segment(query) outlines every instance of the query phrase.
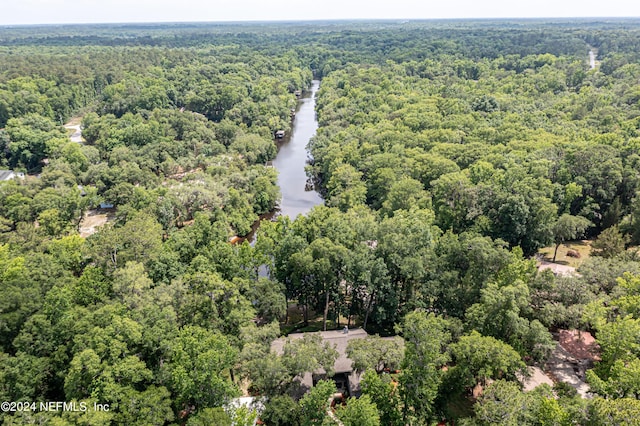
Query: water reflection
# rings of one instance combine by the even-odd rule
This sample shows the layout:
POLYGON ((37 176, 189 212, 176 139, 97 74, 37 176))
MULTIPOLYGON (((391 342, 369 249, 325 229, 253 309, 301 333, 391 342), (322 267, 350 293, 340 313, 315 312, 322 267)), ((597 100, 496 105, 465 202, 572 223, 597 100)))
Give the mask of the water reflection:
POLYGON ((307 190, 307 176, 305 172, 305 165, 307 164, 308 154, 306 147, 309 141, 315 134, 318 127, 315 111, 315 96, 320 84, 319 80, 314 80, 310 89, 304 93, 299 102, 293 123, 291 136, 280 141, 278 153, 272 164, 279 172, 278 182, 282 196, 279 208, 279 214, 288 216, 293 219, 300 214, 305 214, 315 205, 323 204, 323 200, 315 190, 307 190))

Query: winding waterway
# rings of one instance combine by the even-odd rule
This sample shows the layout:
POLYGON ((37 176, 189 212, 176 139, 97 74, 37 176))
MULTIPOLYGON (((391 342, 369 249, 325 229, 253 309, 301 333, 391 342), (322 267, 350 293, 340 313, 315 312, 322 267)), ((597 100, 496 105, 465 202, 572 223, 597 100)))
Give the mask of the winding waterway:
MULTIPOLYGON (((278 183, 281 193, 281 200, 278 207, 272 212, 261 216, 261 220, 272 218, 278 215, 285 215, 294 220, 299 214, 306 215, 314 206, 323 204, 323 200, 317 191, 308 189, 305 167, 309 156, 307 145, 316 132, 318 125, 315 110, 315 95, 321 83, 317 80, 313 80, 310 89, 304 92, 298 102, 295 116, 292 123, 292 131, 290 135, 286 135, 278 144, 278 152, 272 164, 278 171, 278 183)), ((260 224, 260 219, 253 224, 251 232, 242 238, 235 237, 231 240, 238 243, 247 240, 253 245, 256 237, 256 232, 260 224)), ((263 271, 260 276, 265 276, 263 271)))
POLYGON ((316 205, 323 204, 323 200, 315 190, 307 190, 307 176, 304 169, 308 159, 307 143, 315 134, 318 127, 315 111, 315 95, 321 83, 317 80, 313 80, 310 90, 304 92, 298 103, 295 117, 293 121, 291 135, 280 142, 277 156, 273 161, 273 165, 279 172, 278 183, 282 196, 279 208, 279 214, 288 216, 293 219, 300 214, 305 214, 316 205))

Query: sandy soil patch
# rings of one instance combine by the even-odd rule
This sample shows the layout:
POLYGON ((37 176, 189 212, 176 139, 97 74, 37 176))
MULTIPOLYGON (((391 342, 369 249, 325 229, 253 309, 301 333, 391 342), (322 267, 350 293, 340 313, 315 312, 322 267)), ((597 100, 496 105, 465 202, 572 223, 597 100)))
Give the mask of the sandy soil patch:
POLYGON ((575 275, 580 275, 576 272, 576 268, 569 266, 550 262, 542 260, 538 264, 538 270, 541 271, 548 269, 552 271, 554 275, 562 275, 566 276, 575 275))
POLYGON ((64 126, 69 133, 69 137, 72 142, 81 143, 85 142, 82 136, 82 132, 81 125, 82 117, 74 117, 67 123, 64 126))
POLYGON ((522 383, 524 391, 530 391, 543 384, 547 384, 551 387, 553 387, 554 382, 541 368, 533 366, 529 366, 528 371, 529 377, 523 377, 519 375, 518 376, 519 381, 522 383))
POLYGON ((88 210, 85 214, 80 224, 79 230, 80 236, 85 238, 97 232, 97 229, 111 221, 114 220, 115 217, 113 213, 106 213, 102 211, 98 210, 88 210))
MULTIPOLYGON (((590 257, 591 253, 591 248, 592 240, 578 240, 576 241, 567 242, 559 246, 556 258, 555 263, 569 266, 577 269, 584 261, 590 257), (572 251, 579 254, 579 257, 572 257, 567 254, 572 251)), ((538 256, 541 256, 543 261, 553 262, 553 255, 555 250, 555 246, 540 248, 538 256)))

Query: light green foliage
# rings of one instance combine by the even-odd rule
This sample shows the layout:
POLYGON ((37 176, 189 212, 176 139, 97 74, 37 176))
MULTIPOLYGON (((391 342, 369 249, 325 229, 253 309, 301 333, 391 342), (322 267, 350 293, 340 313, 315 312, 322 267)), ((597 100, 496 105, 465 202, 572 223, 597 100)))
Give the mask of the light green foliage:
POLYGON ((47 249, 56 259, 61 264, 73 272, 78 273, 82 271, 82 264, 84 259, 83 252, 84 254, 85 239, 84 239, 78 235, 70 235, 52 241, 48 244, 47 249))
POLYGON ((172 303, 178 316, 179 324, 194 324, 202 327, 232 332, 236 335, 240 327, 245 325, 255 316, 255 312, 249 300, 241 294, 241 288, 239 283, 226 281, 217 274, 209 271, 185 273, 181 281, 176 282, 171 285, 176 294, 172 303))
POLYGON ((86 397, 91 394, 94 379, 100 374, 102 369, 100 357, 91 349, 87 349, 75 355, 70 365, 69 373, 65 381, 65 394, 69 399, 86 397))
POLYGON ((519 354, 508 345, 494 338, 482 336, 474 330, 470 335, 462 336, 458 342, 449 346, 455 367, 450 370, 453 375, 460 377, 461 383, 470 388, 479 383, 483 385, 490 379, 516 380, 516 373, 526 374, 526 367, 519 354))
POLYGON ((372 369, 368 369, 364 374, 361 380, 361 387, 363 395, 369 396, 371 400, 376 406, 379 413, 381 424, 391 426, 402 425, 402 414, 400 410, 400 401, 398 392, 391 380, 391 376, 386 374, 380 375, 372 369))
POLYGON ((383 219, 378 229, 378 244, 376 249, 379 257, 383 259, 386 265, 391 283, 390 288, 385 298, 378 299, 378 311, 380 315, 385 315, 381 319, 387 322, 393 322, 399 320, 398 314, 406 313, 418 305, 420 300, 417 296, 418 284, 424 279, 432 254, 433 246, 438 230, 433 225, 433 212, 429 210, 412 210, 407 212, 399 211, 392 217, 383 219))
POLYGON ((580 422, 579 414, 574 411, 573 406, 579 406, 582 400, 581 398, 575 395, 575 389, 573 397, 569 397, 557 390, 555 384, 553 390, 548 385, 544 384, 538 386, 534 389, 525 393, 529 418, 529 424, 544 426, 568 426, 580 422))
POLYGON ((264 395, 271 396, 282 394, 294 388, 296 384, 295 378, 306 373, 323 369, 330 375, 334 374, 332 370, 338 354, 332 346, 322 340, 320 336, 307 334, 303 338, 287 340, 284 344, 282 356, 271 351, 271 343, 277 336, 280 330, 276 322, 259 328, 252 324, 241 329, 241 337, 244 343, 239 358, 241 374, 250 380, 252 388, 264 395))
POLYGON ((283 351, 283 361, 294 377, 305 372, 312 372, 322 368, 326 371, 329 376, 333 375, 333 367, 338 354, 329 342, 324 342, 319 334, 306 334, 301 338, 293 339, 286 342, 283 351))
POLYGON ((461 232, 471 225, 474 216, 478 210, 477 205, 477 196, 473 188, 469 177, 464 172, 454 172, 440 176, 437 180, 432 182, 432 190, 434 202, 434 209, 437 215, 438 221, 438 225, 443 229, 450 229, 457 233, 461 232))
POLYGON ((327 185, 327 190, 329 195, 328 206, 338 207, 341 211, 345 211, 364 202, 366 195, 366 184, 361 179, 363 175, 350 165, 346 164, 337 167, 327 185))
POLYGON ((211 425, 232 426, 232 418, 220 407, 215 408, 204 408, 197 411, 194 416, 190 416, 186 426, 206 426, 211 425))
POLYGON ((241 338, 243 342, 243 346, 238 358, 240 365, 240 373, 250 381, 252 388, 267 396, 280 394, 287 386, 291 385, 294 376, 285 366, 281 357, 271 352, 271 342, 278 336, 279 328, 275 322, 262 327, 256 327, 253 323, 241 328, 241 338))
POLYGON ((162 242, 161 231, 161 225, 151 216, 141 212, 121 227, 107 227, 99 233, 93 235, 88 241, 89 251, 93 259, 108 270, 112 270, 124 265, 128 261, 140 262, 151 258, 160 251, 162 242))
POLYGON ((236 190, 233 188, 229 188, 228 197, 225 201, 225 205, 224 210, 228 217, 230 225, 238 235, 243 236, 247 234, 251 231, 251 225, 257 220, 257 216, 253 212, 248 200, 244 197, 236 190))
POLYGON ((601 360, 595 369, 587 372, 587 379, 597 393, 604 396, 621 397, 636 396, 640 394, 640 321, 629 316, 615 318, 612 322, 607 322, 601 317, 595 321, 598 328, 596 338, 601 348, 601 360))
POLYGON ((336 392, 336 388, 334 382, 329 380, 324 380, 317 383, 300 401, 300 405, 302 410, 301 423, 302 426, 320 425, 324 425, 323 421, 327 416, 327 411, 330 406, 330 402, 329 398, 336 392))
POLYGON ((154 283, 148 278, 143 265, 137 262, 128 262, 125 266, 115 271, 113 275, 112 291, 115 297, 130 308, 135 308, 149 300, 148 291, 154 283))
POLYGON ((10 166, 24 168, 28 170, 39 170, 41 167, 41 161, 48 156, 58 152, 61 147, 67 143, 66 132, 47 117, 35 113, 16 118, 8 119, 5 129, 9 138, 8 149, 11 160, 10 166))
POLYGON ((9 246, 4 244, 0 244, 0 279, 3 282, 8 282, 14 279, 19 278, 24 271, 24 258, 19 256, 12 256, 9 250, 9 246))
POLYGON ((595 371, 591 370, 587 370, 587 380, 592 390, 600 396, 612 398, 633 398, 638 399, 640 396, 640 359, 636 358, 629 361, 616 360, 610 368, 605 380, 601 379, 595 371))
POLYGON ((349 398, 347 401, 346 406, 339 407, 336 411, 337 417, 342 421, 345 426, 378 426, 382 425, 376 405, 367 394, 363 396, 359 398, 349 398))
POLYGON ((372 336, 368 336, 363 339, 356 339, 350 340, 347 346, 346 353, 348 357, 352 362, 353 369, 358 372, 363 372, 368 369, 373 369, 377 372, 381 372, 385 368, 392 370, 396 370, 400 366, 404 353, 404 343, 402 339, 398 337, 391 339, 383 339, 376 335, 372 336))
POLYGON ((327 324, 330 302, 340 303, 340 299, 334 300, 334 294, 341 295, 338 289, 348 257, 347 247, 335 243, 324 236, 313 241, 301 252, 295 253, 288 262, 292 270, 292 280, 294 294, 298 296, 298 300, 306 305, 317 310, 323 309, 323 329, 327 330, 327 324))
POLYGON ((253 180, 252 189, 254 196, 253 202, 254 212, 259 215, 267 213, 273 210, 280 198, 280 192, 277 183, 277 175, 274 169, 267 169, 262 175, 257 177, 253 180))
POLYGON ((632 398, 612 399, 595 398, 589 405, 589 410, 588 419, 585 425, 592 426, 607 424, 613 426, 635 426, 640 425, 640 401, 632 398))
POLYGON ((258 413, 256 411, 244 406, 236 407, 227 409, 230 413, 231 421, 234 426, 254 426, 255 423, 258 417, 258 413))
POLYGON ((103 396, 101 400, 109 401, 115 412, 113 422, 117 424, 148 425, 161 426, 174 419, 174 415, 171 406, 170 392, 164 387, 158 387, 151 385, 141 392, 129 387, 124 388, 120 386, 105 389, 108 393, 108 397, 103 396))
POLYGON ((497 282, 489 283, 481 292, 480 302, 473 305, 468 309, 466 315, 469 326, 485 335, 503 339, 523 356, 528 355, 537 360, 544 360, 553 348, 554 344, 550 334, 538 320, 529 321, 524 315, 530 302, 530 292, 527 283, 531 279, 532 267, 532 262, 520 259, 514 254, 513 262, 501 271, 497 278, 497 282))
POLYGON ((538 419, 538 423, 542 426, 563 426, 572 424, 569 415, 560 404, 557 400, 552 397, 548 397, 541 400, 536 413, 536 418, 538 419))
POLYGON ((638 277, 628 272, 618 279, 617 297, 610 299, 606 305, 600 300, 590 303, 585 311, 585 318, 597 329, 596 338, 600 347, 602 360, 598 362, 595 369, 587 371, 587 380, 594 391, 603 397, 614 398, 638 397, 640 393, 640 321, 633 316, 637 313, 638 283, 638 277))
POLYGON ((602 359, 604 363, 612 363, 618 360, 627 361, 640 354, 640 320, 634 318, 630 316, 616 318, 614 321, 602 325, 596 333, 596 337, 602 348, 602 359))
POLYGON ((481 288, 509 263, 513 261, 512 254, 507 250, 505 243, 499 240, 494 242, 488 237, 483 237, 475 233, 467 232, 458 235, 448 230, 437 240, 435 248, 436 260, 436 265, 427 287, 421 291, 429 292, 434 301, 434 305, 448 314, 458 317, 462 317, 466 309, 478 300, 481 288))
MULTIPOLYGON (((318 31, 293 25, 30 28, 1 28, 0 38, 0 168, 36 175, 0 183, 0 393, 7 399, 98 401, 112 405, 109 413, 22 413, 1 418, 6 424, 97 425, 231 424, 234 420, 219 407, 238 392, 241 379, 271 398, 270 423, 299 426, 301 407, 284 394, 295 392, 296 374, 323 368, 331 373, 336 351, 316 339, 287 342, 283 357, 270 352, 271 341, 279 335, 278 325, 264 323, 298 314, 286 302, 300 306, 305 326, 322 317, 326 328, 343 321, 387 334, 400 322, 407 348, 397 387, 387 375, 364 377, 363 390, 372 400, 351 400, 341 412, 358 424, 409 424, 423 425, 440 418, 470 415, 468 404, 448 386, 454 381, 443 367, 464 372, 468 382, 511 375, 522 364, 512 350, 541 362, 554 344, 546 327, 592 327, 602 348, 602 360, 589 375, 590 384, 609 399, 586 402, 559 391, 557 401, 546 388, 525 394, 500 381, 489 387, 470 422, 508 424, 633 424, 635 404, 622 396, 638 396, 638 284, 623 272, 640 272, 631 252, 624 253, 625 233, 638 240, 640 163, 637 23, 578 24, 497 22, 426 25, 335 24, 318 31), (296 106, 294 91, 306 88, 314 76, 323 78, 316 105, 320 128, 310 143, 312 160, 306 168, 330 207, 318 206, 303 217, 264 223, 255 247, 229 245, 229 237, 248 233, 257 217, 272 210, 278 201, 277 170, 264 166, 277 152, 273 131, 291 131, 291 109, 296 106), (534 262, 523 258, 550 244, 582 235, 588 219, 600 234, 603 255, 583 262, 578 277, 537 276, 534 262), (115 203, 108 222, 85 240, 74 233, 105 217, 92 210, 102 201, 115 203), (83 144, 72 143, 61 124, 73 117, 82 119, 83 144), (585 43, 598 48, 599 69, 587 70, 585 43), (257 276, 262 264, 267 266, 269 279, 257 276)), ((351 351, 357 368, 391 366, 399 353, 369 339, 351 351)), ((307 423, 335 424, 326 414, 327 399, 306 404, 307 423)))
POLYGON ((447 323, 444 319, 433 314, 416 311, 407 315, 403 322, 401 331, 405 342, 405 354, 402 366, 402 371, 399 381, 401 385, 401 397, 404 405, 403 414, 403 419, 414 418, 419 422, 426 422, 433 417, 433 402, 437 395, 444 373, 441 368, 450 359, 444 349, 452 337, 446 329, 447 323))
POLYGON ((235 140, 229 147, 230 151, 238 153, 244 157, 248 164, 264 163, 273 159, 277 151, 276 145, 272 141, 264 139, 254 134, 236 136, 235 140))
POLYGON ((165 367, 170 381, 175 403, 178 407, 182 407, 186 404, 194 404, 199 408, 220 406, 230 398, 237 395, 238 391, 229 378, 229 370, 235 362, 236 356, 236 350, 230 346, 226 338, 219 334, 208 331, 199 327, 189 326, 183 328, 171 346, 171 355, 170 360, 165 367))
POLYGON ((619 310, 621 314, 631 314, 636 318, 640 318, 640 276, 625 272, 623 276, 617 279, 619 297, 614 300, 614 304, 619 310))
POLYGON ((413 208, 420 209, 429 208, 431 204, 430 196, 423 188, 422 183, 412 178, 403 178, 391 186, 383 203, 381 211, 385 214, 391 216, 397 210, 409 210, 413 208))

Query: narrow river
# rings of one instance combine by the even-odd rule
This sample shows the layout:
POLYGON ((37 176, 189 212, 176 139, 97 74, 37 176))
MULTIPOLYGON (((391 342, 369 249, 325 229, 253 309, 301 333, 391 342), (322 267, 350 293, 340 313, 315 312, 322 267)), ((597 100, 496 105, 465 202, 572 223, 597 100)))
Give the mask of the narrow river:
MULTIPOLYGON (((321 83, 317 80, 313 80, 310 89, 304 92, 298 102, 295 117, 292 124, 292 131, 290 135, 286 135, 278 144, 278 152, 272 164, 278 171, 278 183, 281 193, 281 200, 276 210, 260 217, 263 219, 268 219, 278 215, 284 215, 294 219, 300 214, 304 215, 310 211, 314 206, 324 204, 323 200, 316 190, 308 190, 307 179, 305 168, 309 155, 306 147, 310 140, 315 134, 318 127, 315 111, 315 95, 321 83)), ((253 223, 251 232, 245 237, 235 237, 231 240, 238 243, 246 240, 254 244, 260 221, 253 223)))
POLYGON ((315 190, 307 190, 307 177, 305 171, 305 166, 308 158, 307 145, 309 141, 315 134, 318 127, 315 111, 315 96, 320 84, 319 80, 314 80, 309 91, 305 91, 299 101, 290 136, 284 138, 279 144, 278 153, 272 164, 279 172, 278 183, 282 196, 279 209, 279 214, 288 216, 293 219, 300 214, 305 214, 316 205, 323 204, 323 200, 315 190))

